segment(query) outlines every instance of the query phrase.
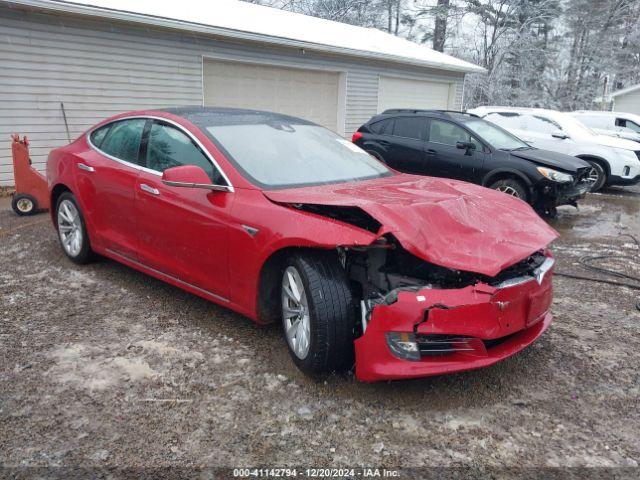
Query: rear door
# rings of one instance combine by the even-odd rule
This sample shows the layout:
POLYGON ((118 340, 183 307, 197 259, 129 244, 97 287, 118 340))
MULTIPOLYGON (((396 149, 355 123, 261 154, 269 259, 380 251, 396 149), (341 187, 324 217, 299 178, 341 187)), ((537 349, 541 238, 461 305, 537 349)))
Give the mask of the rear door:
POLYGON ((426 134, 427 119, 423 117, 400 116, 395 118, 393 125, 391 140, 388 147, 389 157, 393 159, 393 167, 403 172, 421 174, 426 174, 426 166, 424 160, 424 150, 426 134))
POLYGON ((86 217, 96 235, 95 241, 108 250, 132 259, 137 259, 136 224, 134 210, 134 196, 136 180, 140 171, 139 150, 143 131, 147 121, 144 117, 116 121, 95 130, 89 134, 89 144, 92 148, 79 155, 75 167, 76 181, 80 201, 86 217))
POLYGON ((435 176, 458 179, 477 182, 481 174, 484 159, 483 144, 464 128, 452 122, 442 119, 430 118, 428 133, 428 139, 425 150, 426 163, 429 167, 428 174, 435 176), (463 149, 457 148, 458 142, 472 143, 476 149, 463 149))
POLYGON ((135 211, 138 230, 140 261, 164 274, 204 290, 214 296, 228 298, 228 252, 229 214, 234 193, 195 188, 174 187, 163 184, 161 178, 165 169, 182 165, 195 165, 204 169, 214 184, 222 185, 226 183, 210 156, 199 143, 183 128, 175 124, 160 120, 153 120, 144 138, 141 153, 145 161, 145 169, 141 171, 136 183, 136 202, 135 211))

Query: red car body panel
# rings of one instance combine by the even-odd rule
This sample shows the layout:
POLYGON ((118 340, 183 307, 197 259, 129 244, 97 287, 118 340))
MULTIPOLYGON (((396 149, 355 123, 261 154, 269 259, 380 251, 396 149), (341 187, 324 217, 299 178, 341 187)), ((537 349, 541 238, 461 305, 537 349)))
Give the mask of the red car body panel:
POLYGON ((469 183, 452 180, 403 174, 369 181, 264 192, 267 197, 278 202, 349 206, 359 207, 383 224, 380 234, 391 233, 398 239, 405 249, 426 261, 451 268, 494 276, 502 270, 547 245, 559 236, 546 222, 530 222, 524 219, 530 219, 533 211, 526 203, 507 195, 469 183), (501 214, 496 218, 498 209, 501 214))
POLYGON ((426 289, 416 292, 399 292, 398 301, 390 305, 381 305, 374 310, 366 332, 355 341, 356 357, 356 374, 359 379, 366 381, 420 377, 477 369, 494 363, 518 352, 534 341, 546 330, 552 319, 549 309, 552 301, 552 270, 550 270, 539 284, 534 280, 515 286, 500 289, 481 283, 461 289, 426 289), (476 340, 468 342, 473 351, 437 357, 423 357, 419 362, 405 361, 393 356, 386 344, 385 333, 390 331, 411 332, 428 335, 441 334, 469 337, 476 340), (488 349, 483 340, 504 339, 488 349))
MULTIPOLYGON (((529 255, 546 247, 558 234, 544 223, 526 203, 478 186, 457 181, 398 174, 376 180, 279 190, 262 190, 243 177, 199 128, 182 117, 160 111, 136 111, 112 117, 101 124, 120 118, 141 116, 169 119, 190 132, 215 159, 233 187, 233 193, 164 185, 159 174, 130 166, 103 155, 91 146, 85 133, 70 145, 51 151, 47 165, 47 179, 51 193, 61 185, 73 191, 83 211, 92 249, 102 254, 197 295, 230 308, 262 324, 258 305, 261 271, 270 257, 286 249, 312 248, 331 249, 341 246, 368 246, 385 234, 392 234, 409 253, 437 265, 492 276, 529 255), (383 225, 376 233, 342 222, 291 207, 298 203, 359 207, 383 225), (160 192, 154 196, 141 189, 142 183, 160 192), (83 170, 77 164, 89 165, 94 171, 83 170)), ((533 282, 498 291, 482 283, 463 289, 426 289, 418 293, 426 299, 417 303, 415 292, 401 292, 395 304, 376 306, 365 334, 355 341, 357 378, 364 380, 404 378, 478 368, 515 353, 539 336, 550 322, 551 280, 548 274, 541 285, 533 282), (514 337, 479 356, 457 354, 435 361, 408 362, 394 357, 384 342, 384 331, 415 331, 419 333, 457 333, 487 341, 515 333, 514 337), (505 302, 511 305, 505 310, 499 310, 505 302), (421 322, 429 309, 429 321, 421 322)))

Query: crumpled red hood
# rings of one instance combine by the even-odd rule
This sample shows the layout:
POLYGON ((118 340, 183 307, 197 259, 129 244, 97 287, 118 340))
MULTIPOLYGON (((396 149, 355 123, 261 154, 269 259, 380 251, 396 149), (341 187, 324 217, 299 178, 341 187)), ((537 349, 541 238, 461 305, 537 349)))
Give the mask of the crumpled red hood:
POLYGON ((379 235, 392 233, 407 251, 427 261, 445 267, 492 276, 545 247, 560 235, 549 226, 524 202, 499 192, 468 183, 454 180, 400 174, 375 180, 262 192, 266 197, 275 202, 359 207, 382 224, 379 235))

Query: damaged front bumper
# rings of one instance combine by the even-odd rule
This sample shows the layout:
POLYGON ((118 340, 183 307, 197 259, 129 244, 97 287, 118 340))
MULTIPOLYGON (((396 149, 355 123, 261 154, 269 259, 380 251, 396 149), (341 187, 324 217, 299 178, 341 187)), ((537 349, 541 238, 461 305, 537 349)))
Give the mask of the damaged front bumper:
POLYGON ((531 276, 513 278, 493 287, 482 282, 459 289, 444 289, 426 288, 415 291, 400 291, 394 301, 378 304, 371 310, 364 334, 355 341, 356 363, 356 377, 363 381, 377 381, 431 376, 481 368, 495 363, 520 351, 540 337, 553 320, 551 315, 553 258, 549 257, 531 276))
POLYGON ((584 180, 579 182, 564 184, 552 184, 546 181, 539 189, 537 205, 543 208, 555 207, 565 205, 570 205, 577 206, 577 202, 585 196, 591 189, 592 185, 584 180))
POLYGON ((556 206, 565 205, 574 205, 577 201, 585 196, 591 189, 592 185, 588 183, 584 182, 574 185, 572 185, 561 188, 559 188, 557 193, 556 200, 556 206))

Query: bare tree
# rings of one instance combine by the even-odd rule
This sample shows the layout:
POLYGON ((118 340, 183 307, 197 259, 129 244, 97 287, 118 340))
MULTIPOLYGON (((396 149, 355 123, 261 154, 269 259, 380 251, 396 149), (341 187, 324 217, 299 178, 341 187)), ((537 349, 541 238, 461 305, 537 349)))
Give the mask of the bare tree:
POLYGON ((443 53, 446 39, 448 17, 450 5, 450 0, 437 0, 437 8, 435 14, 435 24, 433 38, 433 49, 443 53))

